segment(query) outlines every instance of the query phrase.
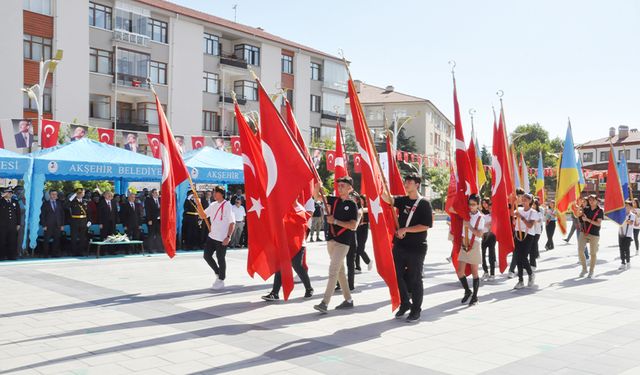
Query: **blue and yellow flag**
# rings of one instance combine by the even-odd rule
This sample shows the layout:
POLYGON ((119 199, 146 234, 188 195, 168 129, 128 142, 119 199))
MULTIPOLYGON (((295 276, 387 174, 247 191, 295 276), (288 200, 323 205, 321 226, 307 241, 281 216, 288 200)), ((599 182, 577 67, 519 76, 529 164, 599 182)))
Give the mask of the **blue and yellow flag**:
POLYGON ((539 154, 539 158, 537 176, 535 186, 535 193, 538 197, 541 203, 545 202, 544 179, 544 173, 542 153, 540 150, 539 154))
POLYGON ((623 191, 617 165, 616 165, 613 147, 610 146, 610 156, 608 166, 606 187, 604 200, 605 199, 604 207, 605 215, 620 225, 624 223, 626 216, 623 191))
POLYGON ((579 178, 579 182, 577 187, 578 189, 577 196, 581 196, 579 195, 584 191, 585 185, 586 184, 581 161, 578 157, 577 161, 577 165, 579 178))
POLYGON ((571 124, 569 123, 567 129, 558 177, 556 197, 558 213, 566 213, 570 206, 577 198, 576 189, 579 185, 579 173, 576 160, 574 144, 572 135, 571 124))
POLYGON ((624 200, 630 199, 629 180, 628 168, 624 150, 620 160, 618 163, 618 173, 621 184, 623 195, 624 200))

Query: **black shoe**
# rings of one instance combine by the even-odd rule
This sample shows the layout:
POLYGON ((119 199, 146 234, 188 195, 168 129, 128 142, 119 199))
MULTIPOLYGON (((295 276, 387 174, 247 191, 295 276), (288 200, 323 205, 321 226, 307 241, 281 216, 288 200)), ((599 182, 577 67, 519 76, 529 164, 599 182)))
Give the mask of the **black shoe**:
POLYGON ((466 303, 468 301, 472 294, 471 290, 465 290, 465 293, 463 299, 461 301, 462 304, 466 303))
POLYGON ((311 298, 313 296, 314 290, 314 289, 310 288, 312 289, 307 289, 305 292, 304 298, 307 299, 311 298))
POLYGON ((349 301, 345 300, 340 304, 335 307, 336 310, 351 309, 355 306, 354 305, 353 301, 349 301))
POLYGON ((279 300, 279 296, 272 292, 268 294, 265 296, 260 297, 265 301, 271 302, 269 301, 275 301, 279 300))
POLYGON ((395 315, 396 320, 397 319, 403 317, 406 313, 406 312, 410 310, 411 306, 409 305, 400 305, 399 309, 398 310, 395 315))
POLYGON ((420 320, 420 312, 411 312, 408 316, 406 320, 409 323, 418 322, 416 321, 420 320))
POLYGON ((341 288, 338 284, 334 290, 335 291, 340 291, 341 289, 341 288))
POLYGON ((469 304, 469 306, 473 306, 477 304, 478 303, 478 299, 477 296, 473 296, 470 301, 469 304))

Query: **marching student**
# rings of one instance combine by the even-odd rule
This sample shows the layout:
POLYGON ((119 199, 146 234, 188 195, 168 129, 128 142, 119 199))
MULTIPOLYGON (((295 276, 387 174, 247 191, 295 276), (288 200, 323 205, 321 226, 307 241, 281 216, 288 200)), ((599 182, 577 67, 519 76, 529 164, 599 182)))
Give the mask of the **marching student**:
POLYGON ((531 207, 538 213, 536 222, 534 226, 535 232, 534 240, 532 246, 531 250, 529 254, 529 260, 531 268, 535 272, 537 268, 537 260, 539 257, 539 242, 540 238, 543 228, 542 218, 544 213, 537 198, 535 196, 531 207))
POLYGON ((468 202, 470 213, 470 220, 463 223, 463 238, 461 248, 459 252, 458 259, 457 275, 464 289, 464 295, 461 301, 463 304, 469 301, 469 307, 477 304, 478 300, 477 296, 479 287, 478 266, 482 261, 482 256, 480 248, 481 244, 481 240, 485 230, 485 223, 483 215, 479 210, 480 200, 477 195, 472 195, 468 198, 468 202), (473 279, 473 292, 470 290, 465 272, 466 265, 470 266, 473 279))
POLYGON ((225 195, 225 189, 217 185, 214 189, 214 202, 210 204, 204 212, 210 220, 210 231, 206 241, 203 257, 207 263, 215 273, 217 278, 213 284, 211 289, 219 290, 224 288, 224 281, 226 277, 226 250, 231 238, 235 225, 235 217, 231 208, 231 204, 224 199, 225 195), (218 263, 212 258, 215 251, 218 263))
POLYGON ((514 257, 517 263, 518 275, 518 282, 513 289, 519 289, 524 288, 523 275, 523 270, 526 270, 528 275, 528 286, 531 287, 535 285, 535 276, 528 260, 529 254, 532 248, 536 230, 535 226, 538 219, 538 212, 531 207, 533 200, 532 194, 524 194, 522 198, 522 207, 518 207, 515 216, 515 244, 514 257))
POLYGON ((588 195, 588 205, 584 208, 579 216, 579 220, 581 221, 583 231, 579 237, 578 246, 578 252, 582 269, 579 277, 584 277, 587 272, 585 255, 582 250, 589 243, 590 260, 588 278, 594 278, 594 271, 597 259, 597 253, 599 249, 600 229, 604 214, 603 210, 598 205, 598 197, 594 194, 588 195))
POLYGON ((633 233, 633 227, 637 219, 633 209, 633 202, 630 200, 626 200, 625 203, 626 218, 624 223, 620 226, 618 239, 620 251, 621 265, 618 270, 625 270, 630 268, 630 247, 632 239, 633 233))
POLYGON ((489 198, 484 198, 482 201, 482 209, 481 211, 484 217, 485 226, 481 244, 482 254, 482 266, 484 272, 482 278, 483 281, 494 281, 495 279, 496 251, 495 253, 496 239, 496 235, 491 231, 492 215, 491 217, 492 203, 489 198), (487 256, 488 254, 489 263, 487 267, 487 256))
POLYGON ((395 317, 400 318, 409 311, 407 322, 417 322, 420 318, 424 290, 422 277, 423 265, 427 250, 427 232, 433 225, 433 216, 430 202, 419 194, 419 189, 422 179, 416 172, 405 176, 404 185, 407 195, 391 197, 385 191, 381 198, 398 209, 398 221, 399 227, 394 238, 393 255, 401 303, 395 317))
POLYGON ((545 245, 545 249, 550 250, 554 249, 554 245, 553 238, 555 231, 556 227, 557 215, 557 210, 555 207, 555 201, 552 200, 548 202, 547 207, 544 214, 545 222, 545 229, 547 237, 547 241, 545 245))
MULTIPOLYGON (((514 240, 514 243, 518 241, 515 237, 517 229, 516 228, 516 223, 517 209, 522 206, 522 202, 524 194, 524 190, 521 188, 516 188, 515 194, 516 198, 515 202, 516 206, 515 209, 509 202, 509 207, 512 214, 511 216, 514 240)), ((510 279, 515 277, 515 272, 517 264, 517 259, 515 255, 515 250, 513 251, 509 269, 508 278, 510 279)))
POLYGON ((358 208, 355 202, 351 198, 350 194, 353 189, 353 181, 351 177, 345 176, 337 180, 337 190, 338 196, 331 196, 327 198, 327 210, 329 214, 326 219, 329 227, 327 242, 327 249, 330 259, 329 272, 326 289, 322 300, 319 304, 314 306, 314 309, 324 314, 328 313, 328 306, 335 289, 336 281, 338 281, 344 298, 344 301, 335 308, 338 309, 350 309, 354 306, 345 272, 345 259, 349 250, 350 245, 353 240, 358 224, 358 208))
POLYGON ((637 257, 639 254, 639 242, 638 237, 640 233, 640 211, 638 198, 634 198, 633 201, 633 212, 636 218, 636 219, 633 226, 633 238, 635 246, 636 251, 635 254, 637 257))
POLYGON ((357 248, 356 265, 356 273, 361 273, 360 260, 361 258, 367 266, 368 271, 371 271, 373 268, 373 261, 366 252, 365 248, 368 237, 369 226, 368 209, 366 203, 366 196, 361 194, 360 199, 360 204, 362 208, 362 218, 356 232, 356 244, 357 248))

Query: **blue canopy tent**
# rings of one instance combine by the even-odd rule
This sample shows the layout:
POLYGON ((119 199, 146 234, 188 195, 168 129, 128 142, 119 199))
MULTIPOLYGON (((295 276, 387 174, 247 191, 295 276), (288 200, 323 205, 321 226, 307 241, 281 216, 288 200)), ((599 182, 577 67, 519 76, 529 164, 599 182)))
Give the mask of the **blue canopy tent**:
MULTIPOLYGON (((183 158, 194 183, 231 184, 244 184, 243 167, 242 157, 206 146, 201 148, 184 154, 183 158)), ((177 187, 177 227, 178 233, 181 233, 182 225, 182 218, 184 210, 184 202, 190 189, 189 182, 185 181, 177 187)))
MULTIPOLYGON (((132 181, 160 181, 162 176, 160 160, 147 156, 85 138, 81 140, 38 151, 32 154, 33 162, 30 191, 32 199, 27 199, 28 204, 27 227, 38 228, 42 201, 44 193, 44 185, 46 180, 114 180, 116 193, 126 193, 128 183, 132 181)), ((35 248, 38 234, 38 230, 30 230, 29 235, 30 247, 35 248)), ((22 246, 26 247, 26 236, 22 246)))
MULTIPOLYGON (((28 156, 23 155, 10 151, 4 149, 0 149, 0 178, 22 179, 24 181, 25 191, 25 198, 26 202, 29 202, 31 193, 29 188, 32 168, 33 163, 32 159, 28 156)), ((25 209, 25 216, 28 217, 29 209, 28 203, 25 209)), ((23 249, 25 246, 23 242, 23 249)))

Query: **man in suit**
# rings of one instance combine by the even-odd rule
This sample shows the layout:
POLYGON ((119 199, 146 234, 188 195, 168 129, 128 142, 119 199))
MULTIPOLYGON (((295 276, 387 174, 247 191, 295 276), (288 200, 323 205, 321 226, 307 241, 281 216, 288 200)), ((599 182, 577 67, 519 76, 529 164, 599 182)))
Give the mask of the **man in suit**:
POLYGON ((60 257, 60 245, 61 233, 64 228, 64 211, 63 204, 58 201, 58 193, 54 190, 49 190, 49 200, 44 202, 41 210, 40 221, 40 225, 42 225, 44 230, 43 243, 43 255, 46 257, 60 257), (53 240, 51 246, 50 245, 51 240, 53 240), (48 251, 51 249, 51 253, 48 251))
POLYGON ((15 134, 15 142, 17 148, 29 148, 33 142, 33 134, 30 133, 31 123, 29 120, 21 120, 18 126, 19 132, 15 134))
POLYGON ((103 194, 103 199, 98 203, 97 210, 97 222, 100 228, 100 236, 102 240, 105 240, 108 236, 112 235, 117 231, 115 230, 117 209, 113 201, 113 192, 108 191, 103 194))
POLYGON ((129 192, 127 200, 122 204, 121 209, 121 219, 126 233, 130 240, 140 240, 140 227, 142 215, 142 206, 136 202, 136 194, 132 192, 129 192))
POLYGON ((150 252, 159 251, 163 249, 160 233, 160 199, 157 189, 152 189, 150 195, 145 200, 145 205, 146 219, 148 227, 148 233, 149 237, 147 246, 150 252))

